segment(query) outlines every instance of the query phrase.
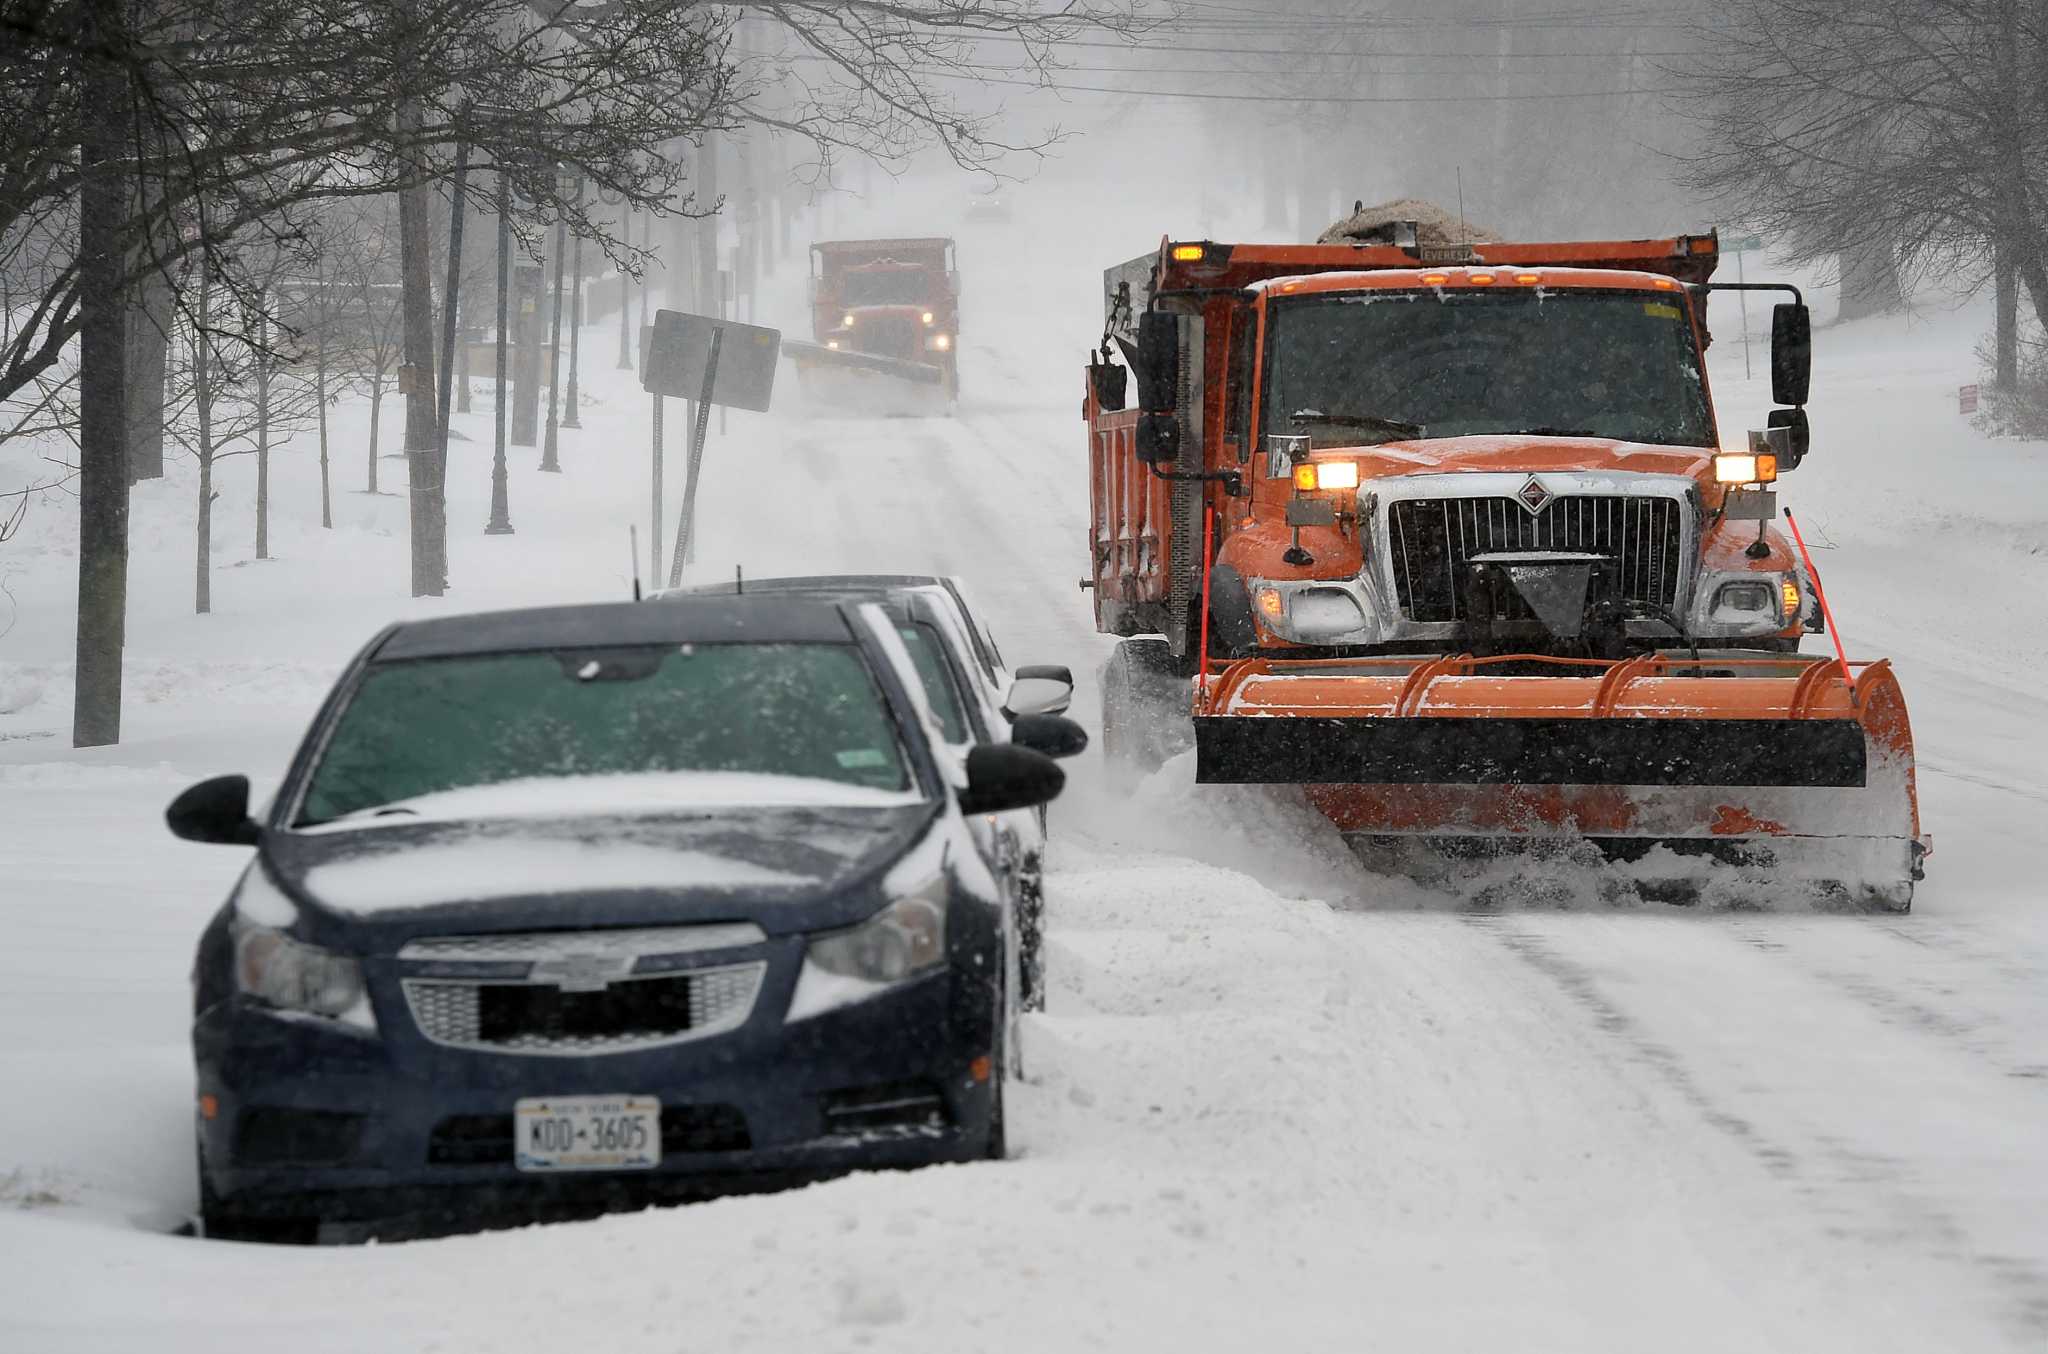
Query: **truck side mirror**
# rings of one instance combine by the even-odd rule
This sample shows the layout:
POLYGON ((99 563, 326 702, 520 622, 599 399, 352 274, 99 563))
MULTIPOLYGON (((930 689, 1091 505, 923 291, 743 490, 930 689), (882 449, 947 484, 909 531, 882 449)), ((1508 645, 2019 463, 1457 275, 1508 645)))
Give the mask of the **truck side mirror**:
POLYGON ((1149 465, 1172 464, 1179 460, 1182 436, 1180 423, 1173 414, 1147 412, 1140 414, 1134 434, 1134 453, 1138 459, 1149 465))
POLYGON ((1177 317, 1165 312, 1149 310, 1139 315, 1136 367, 1140 409, 1146 412, 1166 412, 1175 409, 1179 382, 1180 335, 1177 317))
POLYGON ((1802 408, 1785 408, 1771 410, 1767 417, 1767 429, 1786 429, 1784 445, 1780 452, 1780 470, 1796 469, 1803 460, 1810 447, 1810 426, 1806 411, 1802 408))
POLYGON ((1109 361, 1090 363, 1088 370, 1097 404, 1103 412, 1116 412, 1125 409, 1127 400, 1128 370, 1109 361))
POLYGON ((1810 312, 1804 304, 1794 302, 1775 305, 1773 312, 1771 359, 1773 402, 1780 405, 1801 406, 1807 402, 1810 387, 1811 337, 1810 312))

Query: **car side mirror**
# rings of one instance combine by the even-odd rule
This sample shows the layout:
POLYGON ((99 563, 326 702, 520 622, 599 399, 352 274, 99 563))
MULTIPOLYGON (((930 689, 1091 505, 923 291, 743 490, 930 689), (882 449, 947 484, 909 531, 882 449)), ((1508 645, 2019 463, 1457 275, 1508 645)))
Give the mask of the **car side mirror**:
POLYGON ((1061 714, 1022 714, 1015 719, 1012 729, 1012 742, 1055 759, 1062 759, 1076 755, 1085 750, 1089 742, 1087 732, 1076 722, 1061 714))
POLYGON ((1012 684, 1004 699, 1003 714, 1013 720, 1022 715, 1039 714, 1056 715, 1063 714, 1071 704, 1074 688, 1074 680, 1070 668, 1060 665, 1031 665, 1015 669, 1012 684))
POLYGON ((1806 411, 1802 407, 1771 410, 1767 417, 1767 429, 1786 429, 1785 444, 1780 452, 1780 471, 1798 468, 1810 448, 1810 425, 1806 411))
POLYGON ((260 838, 260 826, 249 817, 249 779, 242 775, 226 775, 203 781, 190 787, 177 796, 165 811, 166 822, 172 833, 183 840, 213 844, 256 845, 260 838))
POLYGON ((1140 410, 1150 413, 1165 413, 1175 409, 1178 396, 1180 352, 1180 329, 1177 317, 1164 311, 1148 310, 1138 316, 1136 367, 1140 410))
POLYGON ((1773 400, 1777 405, 1802 406, 1807 402, 1810 387, 1811 341, 1810 311, 1803 303, 1789 302, 1776 305, 1773 310, 1771 360, 1773 400))
POLYGON ((977 815, 1036 807, 1055 799, 1064 786, 1065 773, 1051 758, 1040 752, 1014 744, 979 745, 970 749, 966 758, 967 783, 958 796, 962 813, 977 815))

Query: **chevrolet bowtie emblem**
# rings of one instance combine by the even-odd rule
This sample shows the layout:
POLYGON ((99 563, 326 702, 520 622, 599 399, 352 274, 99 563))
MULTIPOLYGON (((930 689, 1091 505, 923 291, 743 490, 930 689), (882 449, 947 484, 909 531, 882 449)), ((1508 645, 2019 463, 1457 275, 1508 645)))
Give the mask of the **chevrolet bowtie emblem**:
POLYGON ((1516 498, 1532 516, 1538 515, 1555 495, 1544 486, 1537 477, 1531 475, 1516 493, 1516 498))
POLYGON ((586 952, 576 952, 535 962, 529 973, 529 981, 552 983, 564 992, 592 992, 605 990, 611 982, 625 978, 631 971, 634 961, 630 956, 615 956, 586 952))

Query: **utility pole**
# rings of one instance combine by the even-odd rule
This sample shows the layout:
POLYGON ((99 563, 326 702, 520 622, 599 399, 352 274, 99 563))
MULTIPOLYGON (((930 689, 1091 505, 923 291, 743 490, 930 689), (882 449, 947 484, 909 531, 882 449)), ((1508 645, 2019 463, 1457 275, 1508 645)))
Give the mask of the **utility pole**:
POLYGON ((508 358, 509 301, 511 276, 510 177, 502 163, 497 168, 497 193, 495 387, 494 453, 492 475, 491 515, 485 531, 489 535, 512 534, 513 528, 509 518, 507 464, 508 358))
POLYGON ((91 0, 85 8, 90 40, 79 43, 82 97, 89 111, 80 144, 79 270, 82 307, 79 390, 79 512, 80 532, 73 741, 76 748, 120 742, 129 510, 128 415, 126 376, 127 307, 122 282, 121 222, 126 218, 130 186, 118 165, 127 125, 128 83, 114 53, 125 50, 122 0, 91 0))
POLYGON ((565 220, 558 219, 555 235, 553 287, 550 300, 549 397, 542 460, 538 468, 544 472, 559 473, 558 448, 558 434, 560 423, 562 311, 564 268, 567 251, 565 220))
MULTIPOLYGON (((582 293, 583 279, 582 256, 582 236, 578 234, 572 246, 572 273, 570 313, 570 357, 565 399, 566 408, 562 426, 571 429, 580 429, 578 385, 578 369, 582 318, 582 293)), ((582 206, 587 181, 579 176, 576 199, 578 208, 582 206)))

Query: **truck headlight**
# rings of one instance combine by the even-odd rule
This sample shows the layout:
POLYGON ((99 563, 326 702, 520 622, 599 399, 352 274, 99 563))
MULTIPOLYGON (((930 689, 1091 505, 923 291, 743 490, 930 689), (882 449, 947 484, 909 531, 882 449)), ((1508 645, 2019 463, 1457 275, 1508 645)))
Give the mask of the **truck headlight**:
POLYGON ((786 1018, 791 1022, 872 997, 897 984, 942 968, 946 962, 945 917, 947 886, 942 878, 891 904, 857 926, 811 937, 786 1018))
POLYGON ((842 327, 847 328, 855 327, 857 317, 854 313, 848 312, 843 317, 842 327))
POLYGON ((269 1006, 335 1018, 348 1017, 365 997, 360 964, 353 958, 308 945, 268 927, 242 922, 235 931, 235 975, 238 991, 269 1006))
POLYGON ((921 313, 921 321, 924 325, 929 326, 935 322, 935 313, 927 310, 921 313))
POLYGON ((1747 580, 1722 584, 1715 605, 1715 611, 1727 610, 1742 613, 1759 613, 1771 609, 1776 603, 1775 589, 1766 580, 1747 580))

